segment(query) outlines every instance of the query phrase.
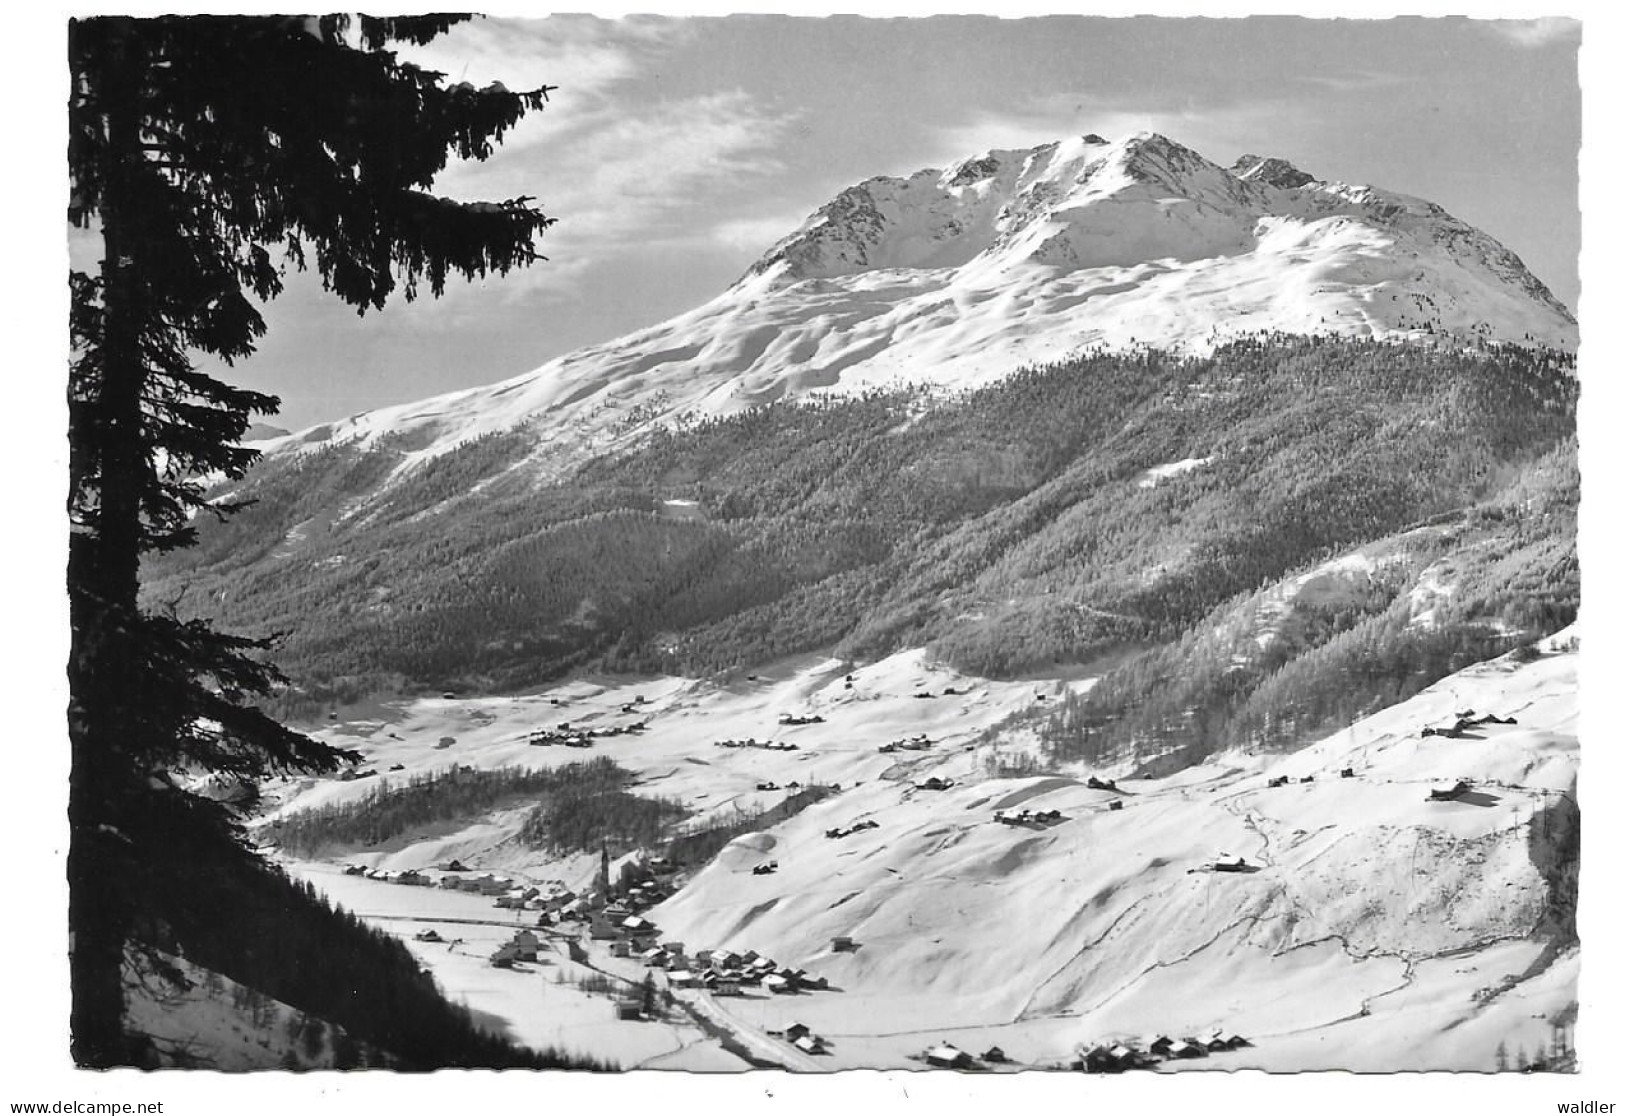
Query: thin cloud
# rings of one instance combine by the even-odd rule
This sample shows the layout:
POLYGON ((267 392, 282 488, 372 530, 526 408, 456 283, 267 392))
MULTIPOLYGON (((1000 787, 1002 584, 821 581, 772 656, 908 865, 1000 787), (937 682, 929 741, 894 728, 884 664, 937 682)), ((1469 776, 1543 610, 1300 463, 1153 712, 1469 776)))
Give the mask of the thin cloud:
POLYGON ((1262 135, 1277 140, 1300 127, 1316 127, 1316 108, 1304 99, 1282 97, 1240 102, 1214 107, 1192 105, 1139 111, 1081 98, 1047 99, 1003 112, 983 112, 939 130, 934 142, 936 165, 944 165, 992 148, 1021 148, 1092 132, 1112 141, 1142 131, 1158 132, 1215 160, 1255 149, 1262 135))
POLYGON ((550 206, 573 237, 641 240, 658 231, 659 224, 679 211, 714 205, 719 198, 747 192, 754 183, 784 169, 775 149, 790 120, 765 110, 743 92, 735 91, 660 103, 636 111, 617 110, 600 113, 591 126, 576 129, 573 142, 556 144, 546 165, 535 172, 544 175, 551 166, 568 192, 551 198, 550 206))
POLYGON ((635 20, 609 21, 583 16, 558 16, 540 20, 494 19, 478 18, 456 26, 446 35, 422 47, 402 49, 403 58, 445 74, 450 82, 466 81, 482 86, 498 80, 512 89, 532 89, 546 84, 574 94, 595 93, 636 75, 649 56, 661 52, 688 35, 682 25, 665 21, 635 20))
POLYGON ((802 207, 761 216, 737 218, 723 221, 711 227, 705 235, 709 241, 733 250, 758 255, 800 227, 809 215, 813 207, 802 207))
POLYGON ((1528 49, 1537 49, 1564 42, 1579 42, 1581 24, 1579 20, 1566 17, 1547 16, 1531 20, 1511 21, 1485 21, 1476 25, 1488 32, 1516 46, 1528 49))
POLYGON ((1393 88, 1413 82, 1413 78, 1393 73, 1362 70, 1356 70, 1338 74, 1305 74, 1299 79, 1313 86, 1343 94, 1393 88))
POLYGON ((542 250, 553 261, 574 261, 569 268, 545 263, 505 282, 504 295, 516 298, 561 291, 585 278, 588 271, 625 261, 626 255, 691 244, 713 213, 739 207, 763 193, 762 183, 786 172, 778 150, 796 117, 769 111, 747 94, 736 90, 633 107, 606 102, 593 107, 554 137, 502 153, 488 164, 464 164, 447 172, 439 187, 454 197, 537 196, 539 207, 559 222, 543 237, 542 250))

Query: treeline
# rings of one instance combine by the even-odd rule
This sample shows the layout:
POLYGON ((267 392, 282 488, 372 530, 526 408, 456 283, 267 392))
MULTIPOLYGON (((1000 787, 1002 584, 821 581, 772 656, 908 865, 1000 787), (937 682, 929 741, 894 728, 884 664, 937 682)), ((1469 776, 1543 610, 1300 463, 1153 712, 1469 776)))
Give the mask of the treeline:
POLYGON ((328 849, 375 845, 438 823, 464 821, 505 805, 582 788, 593 790, 607 783, 621 785, 632 776, 605 757, 545 769, 509 768, 479 769, 463 765, 413 776, 401 783, 384 776, 361 797, 291 813, 268 824, 264 833, 286 851, 302 856, 319 855, 328 849))
MULTIPOLYGON (((518 688, 594 661, 615 669, 708 672, 819 648, 861 659, 924 643, 957 668, 997 676, 1085 660, 1124 645, 1176 642, 1220 605, 1332 555, 1430 519, 1487 505, 1532 462, 1573 438, 1576 385, 1568 355, 1509 347, 1462 350, 1355 340, 1277 336, 1234 342, 1203 358, 1148 351, 1084 354, 949 400, 911 391, 775 406, 651 433, 637 449, 588 463, 567 481, 540 485, 501 471, 530 450, 521 432, 472 442, 407 474, 400 487, 358 492, 400 449, 334 449, 305 464, 273 462, 237 493, 276 508, 259 537, 208 547, 162 559, 151 592, 246 631, 288 632, 279 660, 301 688, 284 696, 285 710, 316 714, 326 703, 381 690, 518 688), (322 485, 326 507, 349 510, 318 516, 301 493, 322 485), (694 520, 661 514, 666 500, 694 501, 694 520), (1150 470, 1180 461, 1193 467, 1157 482, 1150 470)), ((235 517, 230 530, 252 531, 257 507, 235 517)))
POLYGON ((395 1059, 395 1068, 420 1071, 444 1068, 613 1068, 601 1062, 553 1051, 533 1051, 479 1028, 467 1008, 450 1003, 400 940, 371 928, 349 912, 332 907, 310 885, 292 881, 248 851, 225 842, 180 814, 172 822, 174 842, 169 854, 150 857, 144 864, 137 941, 176 955, 341 1028, 351 1041, 334 1045, 341 1062, 360 1062, 358 1043, 382 1050, 395 1059))

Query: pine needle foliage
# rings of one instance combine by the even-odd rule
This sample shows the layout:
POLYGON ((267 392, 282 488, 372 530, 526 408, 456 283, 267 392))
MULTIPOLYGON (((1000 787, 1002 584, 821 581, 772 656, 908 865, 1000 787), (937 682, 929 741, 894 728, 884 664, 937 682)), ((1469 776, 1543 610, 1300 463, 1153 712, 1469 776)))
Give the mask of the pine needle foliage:
POLYGON ((281 727, 253 704, 282 681, 265 656, 274 640, 231 636, 140 600, 143 561, 193 544, 200 519, 229 515, 235 506, 205 500, 205 478, 240 479, 257 456, 239 444, 253 416, 275 412, 275 398, 234 386, 196 367, 199 357, 230 364, 250 355, 267 327, 257 305, 281 293, 287 268, 314 268, 326 290, 365 313, 395 294, 442 293, 449 278, 502 274, 537 259, 536 239, 550 222, 524 198, 463 204, 429 192, 449 158, 485 159, 513 124, 545 103, 547 92, 447 86, 441 76, 399 60, 389 43, 424 43, 466 17, 117 17, 75 19, 68 26, 70 223, 101 239, 100 268, 71 275, 69 406, 70 615, 70 903, 73 1057, 84 1066, 132 1062, 121 1028, 120 965, 156 859, 176 854, 179 818, 202 813, 224 835, 236 824, 223 808, 188 800, 162 777, 177 769, 227 772, 242 777, 333 769, 346 755, 281 727))

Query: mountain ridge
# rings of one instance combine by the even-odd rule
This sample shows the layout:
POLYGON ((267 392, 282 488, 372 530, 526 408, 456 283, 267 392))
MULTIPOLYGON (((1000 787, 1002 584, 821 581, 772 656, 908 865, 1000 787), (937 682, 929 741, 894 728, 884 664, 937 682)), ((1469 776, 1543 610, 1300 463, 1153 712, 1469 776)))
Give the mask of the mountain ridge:
MULTIPOLYGON (((854 659, 925 644, 958 667, 998 676, 1175 638, 1233 595, 1440 514, 1482 516, 1526 599, 1550 592, 1558 620, 1572 608, 1572 468, 1539 480, 1540 460, 1571 461, 1576 388, 1569 356, 1510 347, 1479 352, 1332 339, 1287 337, 1226 345, 1208 359, 1155 353, 1097 354, 1023 372, 952 400, 899 391, 768 407, 649 434, 550 483, 521 469, 533 449, 528 431, 473 439, 400 475, 417 451, 403 436, 266 459, 234 491, 255 507, 223 524, 202 524, 198 547, 154 566, 154 600, 186 594, 190 605, 232 629, 289 632, 283 653, 290 674, 317 694, 352 694, 377 684, 486 689, 526 685, 604 655, 624 669, 718 670, 750 660, 839 644, 854 659), (1527 498, 1495 503, 1527 474, 1531 493, 1551 492, 1565 515, 1543 517, 1527 498)), ((1500 592, 1461 618, 1504 613, 1500 592)), ((1545 630, 1546 619, 1505 613, 1511 627, 1545 630)), ((1487 570, 1474 584, 1506 580, 1487 570)))
POLYGON ((1431 202, 1372 187, 1322 182, 1283 159, 1245 156, 1229 170, 1154 132, 1110 142, 1094 134, 1026 149, 997 149, 906 177, 875 177, 843 190, 769 250, 729 288, 689 312, 604 343, 578 349, 511 380, 360 414, 260 444, 271 454, 390 434, 413 447, 402 470, 475 437, 526 426, 537 444, 524 468, 546 478, 656 426, 733 413, 772 401, 925 383, 946 391, 975 389, 1029 364, 1051 362, 1083 350, 1155 347, 1198 354, 1237 337, 1279 332, 1418 341, 1431 344, 1531 343, 1572 351, 1577 341, 1573 317, 1511 251, 1431 202))

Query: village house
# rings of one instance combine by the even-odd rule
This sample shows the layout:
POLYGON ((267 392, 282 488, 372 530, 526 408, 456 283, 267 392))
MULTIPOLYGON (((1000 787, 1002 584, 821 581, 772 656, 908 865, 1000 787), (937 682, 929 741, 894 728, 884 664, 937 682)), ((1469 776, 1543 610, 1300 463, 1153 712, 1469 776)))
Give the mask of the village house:
POLYGON ((641 1004, 634 1000, 621 1000, 616 1003, 615 1010, 617 1020, 638 1020, 642 1018, 641 1004))
POLYGON ((511 879, 488 875, 477 878, 475 882, 478 890, 482 895, 493 896, 502 895, 513 889, 515 883, 511 879))
POLYGON ((1152 1060, 1130 1045, 1119 1042, 1098 1044, 1084 1051, 1079 1059, 1072 1064, 1072 1068, 1092 1073, 1119 1073, 1145 1066, 1152 1060))
POLYGON ((1080 1052, 1079 1056, 1072 1064, 1072 1069, 1088 1073, 1120 1073, 1123 1069, 1111 1055, 1109 1045, 1095 1045, 1080 1052))
POLYGON ((852 952, 857 948, 852 936, 842 936, 837 936, 833 938, 831 947, 834 952, 852 952))
POLYGON ((937 1068, 968 1069, 974 1065, 974 1060, 971 1055, 947 1043, 942 1043, 926 1051, 925 1058, 927 1064, 937 1068))
POLYGON ((536 960, 541 950, 541 940, 536 934, 526 928, 516 932, 512 944, 516 947, 518 960, 531 961, 536 960))
POLYGON ((1120 1043, 1111 1047, 1110 1054, 1124 1070, 1136 1068, 1142 1064, 1141 1056, 1134 1048, 1125 1044, 1120 1043))
POLYGON ((817 1036, 809 1034, 795 1039, 792 1044, 799 1050, 810 1055, 819 1055, 825 1052, 823 1040, 817 1036))

